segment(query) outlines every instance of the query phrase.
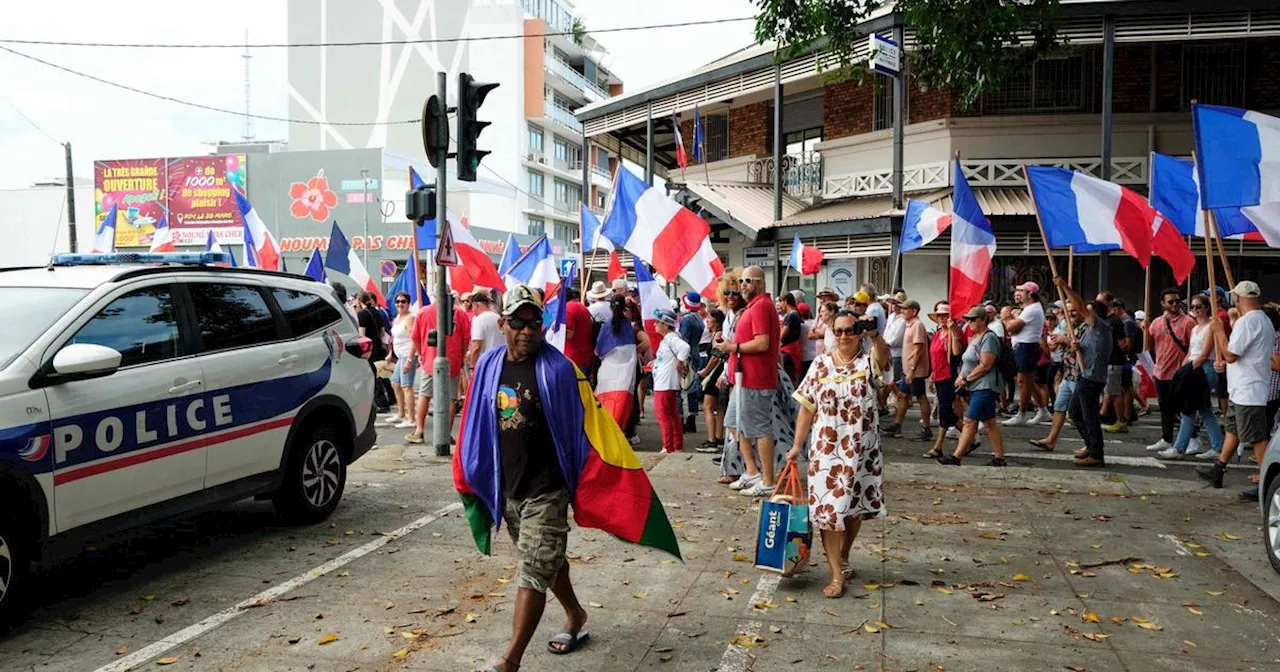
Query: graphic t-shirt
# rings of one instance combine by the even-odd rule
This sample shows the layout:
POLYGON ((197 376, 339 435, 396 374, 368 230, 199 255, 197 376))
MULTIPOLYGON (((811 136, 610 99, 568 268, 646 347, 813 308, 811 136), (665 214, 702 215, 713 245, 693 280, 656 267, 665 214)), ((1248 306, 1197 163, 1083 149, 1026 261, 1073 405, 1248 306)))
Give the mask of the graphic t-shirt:
POLYGON ((677 362, 683 362, 689 365, 691 348, 676 332, 668 332, 663 338, 658 347, 652 370, 655 391, 679 391, 681 387, 677 362))
POLYGON ((496 398, 499 446, 504 493, 507 498, 519 500, 556 491, 566 486, 559 464, 554 442, 550 435, 536 379, 536 357, 529 357, 519 362, 503 361, 496 398))

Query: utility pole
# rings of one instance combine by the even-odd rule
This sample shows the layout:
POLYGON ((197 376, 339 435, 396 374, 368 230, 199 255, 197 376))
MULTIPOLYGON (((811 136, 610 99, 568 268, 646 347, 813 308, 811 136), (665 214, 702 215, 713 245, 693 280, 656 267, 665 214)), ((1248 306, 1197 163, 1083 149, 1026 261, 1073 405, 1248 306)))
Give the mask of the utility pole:
POLYGON ((363 251, 363 263, 366 269, 370 268, 369 265, 369 222, 368 215, 369 193, 369 186, 368 169, 361 168, 363 196, 363 234, 364 238, 363 251))
MULTIPOLYGON (((1104 15, 1102 101, 1101 120, 1102 124, 1101 135, 1101 157, 1100 176, 1103 181, 1111 180, 1112 144, 1112 124, 1115 54, 1115 15, 1104 15)), ((1098 279, 1098 292, 1109 289, 1109 250, 1099 251, 1098 279)))
MULTIPOLYGON (((437 355, 433 363, 433 423, 432 440, 438 456, 450 456, 451 429, 449 419, 453 401, 449 396, 449 361, 447 355, 447 334, 452 331, 449 290, 447 286, 445 268, 439 267, 435 269, 437 325, 436 333, 437 355)), ((448 121, 447 74, 442 71, 437 73, 437 93, 441 114, 436 141, 439 147, 436 164, 437 174, 436 191, 437 252, 449 226, 447 212, 447 173, 448 121)))
POLYGON ((66 192, 68 219, 69 249, 70 253, 76 253, 78 244, 77 238, 74 181, 72 154, 72 147, 70 142, 64 142, 66 181, 66 192))

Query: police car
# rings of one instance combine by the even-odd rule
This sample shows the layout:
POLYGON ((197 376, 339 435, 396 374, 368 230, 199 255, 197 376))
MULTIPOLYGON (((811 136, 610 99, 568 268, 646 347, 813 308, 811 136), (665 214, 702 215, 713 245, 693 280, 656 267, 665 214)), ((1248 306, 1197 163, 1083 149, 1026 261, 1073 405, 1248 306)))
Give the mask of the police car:
POLYGON ((128 528, 248 497, 269 498, 285 519, 302 523, 324 520, 337 506, 344 490, 347 467, 374 445, 374 376, 367 360, 368 343, 330 287, 301 276, 206 265, 229 260, 223 253, 174 254, 56 255, 47 267, 0 270, 0 298, 5 324, 0 329, 0 621, 11 617, 29 586, 31 565, 76 552, 86 543, 128 528))

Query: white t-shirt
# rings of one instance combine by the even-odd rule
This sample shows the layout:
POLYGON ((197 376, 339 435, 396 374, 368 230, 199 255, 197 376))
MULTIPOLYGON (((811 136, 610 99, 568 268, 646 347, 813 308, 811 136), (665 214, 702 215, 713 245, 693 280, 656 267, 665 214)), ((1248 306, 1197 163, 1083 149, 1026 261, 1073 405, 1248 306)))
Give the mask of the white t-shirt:
POLYGON ((499 315, 491 309, 474 317, 471 326, 471 340, 476 341, 481 341, 481 354, 496 346, 505 344, 505 338, 499 326, 499 315))
POLYGON ((1239 357, 1236 362, 1227 364, 1228 395, 1231 402, 1239 406, 1266 406, 1269 398, 1270 362, 1275 334, 1270 320, 1262 310, 1254 308, 1235 322, 1228 343, 1228 351, 1239 357))
POLYGON ((1002 339, 1006 336, 1006 331, 1002 322, 997 314, 996 318, 991 320, 988 324, 988 328, 997 336, 1002 339))
POLYGON ((900 312, 888 316, 885 328, 884 338, 890 349, 891 357, 898 358, 902 357, 903 345, 903 340, 905 335, 906 321, 900 312))
POLYGON ((1018 318, 1024 322, 1024 326, 1010 338, 1013 344, 1039 344, 1042 335, 1045 318, 1042 303, 1034 302, 1029 305, 1023 307, 1018 318))
MULTIPOLYGON (((1065 345, 1059 345, 1057 348, 1050 350, 1051 361, 1058 363, 1062 363, 1064 358, 1063 352, 1065 345)), ((1053 334, 1065 336, 1066 332, 1065 324, 1065 320, 1061 320, 1053 330, 1051 336, 1053 334)), ((1052 344, 1052 337, 1046 338, 1046 343, 1052 344)))
POLYGON ((652 370, 655 391, 680 391, 680 376, 677 365, 677 361, 682 361, 688 364, 690 360, 690 347, 675 331, 667 333, 662 340, 657 351, 652 370))
POLYGON ((832 326, 828 325, 824 330, 823 339, 823 353, 831 353, 836 347, 836 338, 832 326))
POLYGON ((803 320, 801 326, 802 358, 802 362, 810 362, 816 359, 817 355, 817 341, 809 339, 809 337, 814 324, 814 319, 803 320))
POLYGON ((603 299, 591 303, 588 307, 589 312, 595 322, 605 322, 611 317, 612 311, 608 299, 603 299))
MULTIPOLYGON (((1202 324, 1198 324, 1193 327, 1188 344, 1188 353, 1183 363, 1189 363, 1199 356, 1203 349, 1207 338, 1210 332, 1210 323, 1202 324)), ((1206 360, 1206 363, 1212 363, 1212 349, 1210 352, 1210 358, 1206 360)))

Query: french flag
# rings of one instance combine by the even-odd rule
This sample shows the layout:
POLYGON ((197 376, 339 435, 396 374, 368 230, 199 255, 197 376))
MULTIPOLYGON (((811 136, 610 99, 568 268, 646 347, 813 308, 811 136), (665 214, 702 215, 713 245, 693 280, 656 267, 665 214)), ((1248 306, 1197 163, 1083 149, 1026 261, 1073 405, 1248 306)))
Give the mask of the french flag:
MULTIPOLYGON (((462 281, 462 275, 466 274, 471 285, 495 289, 500 293, 506 290, 505 282, 466 224, 450 217, 445 221, 449 227, 460 265, 451 270, 450 279, 462 281)), ((460 292, 469 290, 454 286, 460 292)))
POLYGON ((573 283, 567 278, 561 281, 555 294, 545 303, 543 316, 544 328, 544 340, 564 353, 567 333, 567 307, 568 303, 567 294, 568 287, 573 283))
MULTIPOLYGON (((415 311, 425 305, 430 305, 431 302, 425 287, 412 268, 405 267, 397 276, 388 290, 388 294, 393 297, 403 290, 409 295, 411 309, 415 311)), ((412 263, 412 257, 408 262, 412 263)))
POLYGON ((1076 250, 1122 249, 1136 259, 1144 269, 1148 265, 1152 248, 1152 229, 1155 212, 1147 202, 1136 193, 1119 185, 1077 172, 1050 166, 1028 166, 1026 170, 1033 198, 1050 247, 1074 246, 1076 250))
POLYGON ((622 265, 617 250, 611 250, 609 257, 607 271, 607 278, 610 283, 620 278, 625 278, 626 274, 625 268, 622 265))
POLYGON ((523 284, 535 289, 543 290, 545 297, 560 281, 558 267, 548 240, 544 234, 529 247, 509 271, 507 279, 514 284, 523 284))
POLYGON ((248 267, 274 271, 279 270, 279 249, 273 237, 267 229, 264 223, 246 198, 237 189, 232 189, 236 199, 243 221, 246 264, 248 267))
MULTIPOLYGON (((632 391, 635 384, 637 369, 636 337, 632 325, 624 322, 615 331, 611 316, 603 325, 597 338, 595 351, 600 360, 595 391, 597 399, 613 418, 619 427, 626 427, 635 400, 632 391)), ((646 322, 653 322, 651 316, 646 322)))
POLYGON ((612 251, 614 247, 613 243, 602 234, 602 225, 596 216, 585 204, 580 204, 580 212, 582 232, 582 251, 586 252, 601 249, 612 251))
POLYGON ((1202 192, 1202 207, 1209 209, 1228 207, 1245 207, 1280 201, 1280 119, 1253 111, 1229 107, 1195 104, 1192 110, 1197 165, 1202 192))
POLYGON ((692 150, 694 161, 701 163, 704 159, 703 154, 703 147, 705 140, 705 132, 698 105, 695 104, 694 111, 694 120, 692 144, 692 150))
POLYGON ((373 292, 377 298, 380 306, 386 307, 386 301, 377 284, 367 271, 339 227, 335 222, 332 226, 331 237, 325 260, 325 267, 348 276, 363 290, 373 292))
MULTIPOLYGON (((435 219, 418 221, 414 223, 414 236, 418 250, 432 250, 436 248, 437 242, 437 228, 435 219)), ((411 190, 416 190, 426 185, 414 168, 410 165, 409 169, 410 185, 411 190)))
POLYGON ((521 250, 518 242, 515 237, 514 233, 510 233, 504 249, 503 256, 498 267, 498 273, 505 280, 509 275, 510 270, 519 259, 521 255, 521 250))
POLYGON ((662 284, 654 276, 646 264, 638 261, 634 264, 643 325, 653 344, 661 343, 662 337, 658 333, 656 327, 655 311, 659 309, 671 309, 671 304, 662 284))
POLYGON ((718 279, 724 272, 723 264, 710 243, 710 228, 707 222, 663 194, 662 190, 650 186, 627 169, 618 169, 613 204, 603 226, 604 236, 614 243, 620 245, 642 261, 651 264, 658 273, 669 280, 680 276, 703 295, 714 295, 718 279))
POLYGON ((980 302, 986 291, 997 246, 995 236, 990 224, 961 170, 960 162, 956 160, 954 167, 953 209, 951 226, 950 283, 948 300, 952 315, 961 315, 980 302))
POLYGON ((318 282, 325 282, 327 278, 319 249, 314 249, 310 257, 304 273, 304 275, 318 282))
POLYGON ((149 251, 152 253, 176 252, 176 247, 173 241, 172 233, 167 221, 167 212, 161 218, 157 225, 153 234, 149 251))
POLYGON ((953 214, 948 214, 919 200, 908 199, 907 206, 903 222, 900 249, 903 253, 915 250, 925 246, 932 242, 952 224, 953 214))
POLYGON ((674 134, 675 147, 677 163, 681 169, 687 168, 689 163, 687 154, 684 148, 678 117, 673 112, 672 117, 672 123, 674 134))
MULTIPOLYGON (((207 236, 206 245, 206 252, 223 253, 224 251, 217 241, 212 229, 210 229, 207 236)), ((231 264, 213 264, 216 266, 226 266, 235 267, 236 265, 233 257, 231 257, 231 264)))
POLYGON ((96 232, 93 245, 90 252, 96 254, 103 254, 115 252, 115 239, 116 225, 118 217, 118 205, 113 205, 99 226, 96 232))
POLYGON ((805 246, 797 234, 794 238, 789 262, 789 266, 803 275, 815 275, 820 270, 823 259, 823 252, 815 246, 805 246))
MULTIPOLYGON (((1173 223, 1181 235, 1202 237, 1206 236, 1206 222, 1205 211, 1200 208, 1200 194, 1198 173, 1193 162, 1158 153, 1153 153, 1151 167, 1150 203, 1159 213, 1173 223)), ((1264 239, 1258 228, 1244 213, 1242 208, 1216 208, 1215 213, 1219 235, 1225 238, 1238 238, 1260 241, 1264 239)))

